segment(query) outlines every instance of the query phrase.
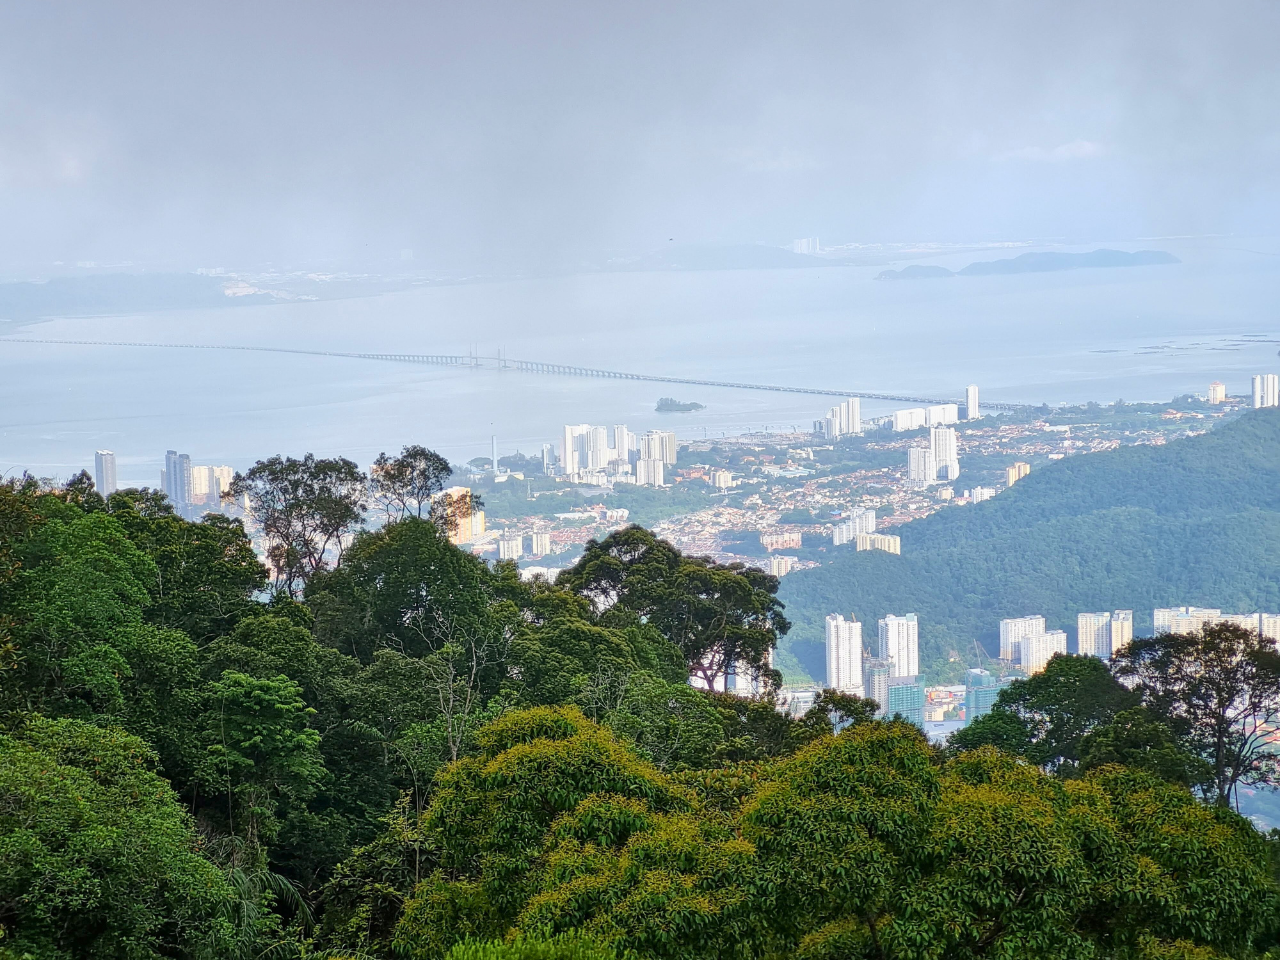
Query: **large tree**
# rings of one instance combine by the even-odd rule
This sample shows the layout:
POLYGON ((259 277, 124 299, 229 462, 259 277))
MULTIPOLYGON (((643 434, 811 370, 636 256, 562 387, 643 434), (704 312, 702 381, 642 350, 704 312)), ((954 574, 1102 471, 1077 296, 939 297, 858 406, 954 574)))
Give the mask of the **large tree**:
POLYGON ((1187 635, 1168 634, 1137 639, 1115 657, 1118 674, 1135 682, 1149 710, 1172 728, 1188 749, 1211 765, 1213 776, 1211 790, 1217 804, 1230 805, 1240 784, 1271 784, 1277 780, 1277 761, 1268 738, 1280 716, 1280 655, 1274 641, 1233 624, 1218 624, 1187 635))
POLYGON ((705 558, 688 557, 640 526, 633 526, 611 534, 603 540, 589 542, 579 562, 561 574, 556 582, 588 598, 606 620, 614 609, 633 612, 657 629, 683 652, 690 674, 711 690, 723 685, 728 674, 761 676, 768 684, 778 679, 769 658, 779 638, 791 627, 782 612, 784 606, 777 598, 778 578, 741 564, 720 565, 705 558))
POLYGON ((247 497, 252 518, 260 525, 267 542, 267 557, 273 569, 275 588, 297 597, 311 576, 342 556, 347 535, 361 523, 367 507, 368 480, 355 463, 345 458, 321 459, 308 452, 301 460, 279 455, 257 463, 243 474, 237 472, 223 497, 234 500, 247 497))
POLYGON ((399 520, 411 515, 421 519, 430 514, 434 498, 444 489, 444 485, 454 470, 443 456, 420 445, 408 445, 403 448, 399 456, 391 457, 384 452, 379 454, 370 472, 371 487, 376 499, 386 514, 388 521, 399 520))

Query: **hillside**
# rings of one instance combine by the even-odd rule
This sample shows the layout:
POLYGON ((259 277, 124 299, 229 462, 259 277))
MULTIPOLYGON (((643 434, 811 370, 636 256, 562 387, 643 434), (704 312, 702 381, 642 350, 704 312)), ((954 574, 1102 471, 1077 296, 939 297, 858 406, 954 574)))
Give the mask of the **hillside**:
POLYGON ((1068 458, 1034 472, 1010 490, 983 504, 957 506, 894 530, 902 536, 902 557, 880 552, 846 553, 821 568, 787 575, 779 592, 795 625, 784 646, 816 680, 824 677, 822 620, 829 612, 853 612, 865 624, 863 636, 874 636, 875 621, 887 613, 917 612, 921 619, 921 664, 927 665, 953 650, 972 662, 975 638, 990 652, 996 651, 1000 618, 1043 613, 1051 628, 1066 629, 1073 644, 1078 611, 1133 608, 1137 634, 1151 631, 1152 607, 1191 604, 1237 611, 1280 610, 1280 411, 1264 410, 1251 413, 1208 434, 1157 446, 1140 446, 1068 458))

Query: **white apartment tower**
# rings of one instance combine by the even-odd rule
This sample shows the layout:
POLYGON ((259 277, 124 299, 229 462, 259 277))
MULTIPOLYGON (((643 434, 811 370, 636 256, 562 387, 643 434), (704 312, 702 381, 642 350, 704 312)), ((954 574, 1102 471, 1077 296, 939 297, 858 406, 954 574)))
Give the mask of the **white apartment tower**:
POLYGON ((100 450, 95 452, 95 485, 98 493, 105 498, 117 491, 117 479, 115 454, 108 450, 100 450))
POLYGON ((969 384, 966 390, 966 420, 973 420, 980 419, 979 404, 979 389, 977 384, 969 384))
POLYGON ((1253 405, 1255 409, 1267 407, 1275 407, 1280 406, 1280 375, 1274 374, 1263 374, 1252 377, 1253 397, 1253 405))
POLYGON ((1113 612, 1092 612, 1079 614, 1077 620, 1077 652, 1082 655, 1094 656, 1106 660, 1126 648, 1133 639, 1133 610, 1117 610, 1113 612))
POLYGON ((863 642, 862 637, 862 624, 851 616, 848 621, 841 614, 832 614, 826 617, 826 646, 827 686, 843 693, 864 696, 862 669, 863 642))
POLYGON ((1064 630, 1052 630, 1033 634, 1023 638, 1021 642, 1020 665, 1028 676, 1041 672, 1054 654, 1067 654, 1067 637, 1064 630))
POLYGON ((1000 659, 1015 663, 1021 662, 1021 642, 1025 637, 1045 633, 1045 620, 1043 616, 1028 616, 1026 617, 1005 619, 1000 621, 1000 659))
POLYGON ((861 434, 860 398, 850 398, 830 408, 824 421, 823 432, 827 439, 836 439, 843 436, 861 434))
POLYGON ((878 621, 878 658, 889 661, 891 668, 890 674, 893 678, 919 675, 919 653, 918 622, 916 614, 910 613, 904 616, 889 615, 878 621))
POLYGON ((942 479, 950 481, 955 480, 959 475, 960 469, 958 457, 957 438, 955 429, 947 426, 933 426, 930 431, 930 449, 938 476, 942 479))
POLYGON ((668 465, 675 465, 677 458, 677 446, 674 432, 667 431, 649 430, 639 438, 640 460, 659 460, 668 465))
POLYGON ((908 448, 908 481, 916 485, 925 486, 937 482, 937 465, 932 450, 918 447, 908 448))

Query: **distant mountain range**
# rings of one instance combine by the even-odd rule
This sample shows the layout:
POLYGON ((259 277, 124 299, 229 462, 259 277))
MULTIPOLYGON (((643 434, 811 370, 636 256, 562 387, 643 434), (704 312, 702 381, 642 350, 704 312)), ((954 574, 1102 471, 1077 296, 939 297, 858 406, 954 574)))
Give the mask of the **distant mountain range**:
POLYGON ((1205 434, 1156 446, 1137 445, 1108 452, 1073 456, 1047 465, 985 503, 952 507, 892 530, 901 536, 901 557, 880 551, 846 552, 818 569, 794 572, 783 579, 780 595, 795 626, 783 643, 816 681, 824 677, 823 621, 829 613, 855 614, 874 643, 877 620, 889 613, 920 615, 921 667, 954 650, 972 663, 975 640, 993 655, 997 650, 999 619, 1044 614, 1050 628, 1065 629, 1074 646, 1078 612, 1133 608, 1137 635, 1150 635, 1153 608, 1189 604, 1245 613, 1280 608, 1280 410, 1258 410, 1205 434))
POLYGON ((1087 268, 1105 268, 1173 264, 1181 262, 1178 258, 1164 251, 1145 250, 1129 252, 1106 249, 1099 249, 1085 253, 1049 252, 1030 252, 1011 259, 975 262, 955 272, 943 267, 934 265, 912 265, 899 270, 885 270, 876 276, 876 280, 906 280, 929 279, 957 276, 979 276, 1047 272, 1087 268))

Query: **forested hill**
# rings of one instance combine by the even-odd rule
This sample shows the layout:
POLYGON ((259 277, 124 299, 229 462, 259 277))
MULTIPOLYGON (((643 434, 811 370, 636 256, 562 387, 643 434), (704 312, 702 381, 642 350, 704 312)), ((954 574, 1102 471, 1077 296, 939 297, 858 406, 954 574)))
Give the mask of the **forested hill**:
POLYGON ((1262 409, 1203 435, 1158 446, 1133 446, 1106 453, 1070 457, 1038 470, 989 502, 952 507, 894 530, 902 536, 902 556, 849 550, 822 568, 786 576, 780 594, 795 625, 785 644, 816 680, 824 678, 822 619, 830 612, 854 613, 864 624, 864 634, 874 636, 876 620, 888 613, 916 612, 920 616, 921 663, 925 666, 952 650, 972 661, 975 638, 990 652, 997 651, 999 619, 1043 613, 1051 628, 1065 629, 1074 644, 1076 614, 1087 610, 1134 609, 1136 634, 1150 632, 1153 607, 1192 604, 1243 612, 1280 609, 1280 411, 1262 409))

